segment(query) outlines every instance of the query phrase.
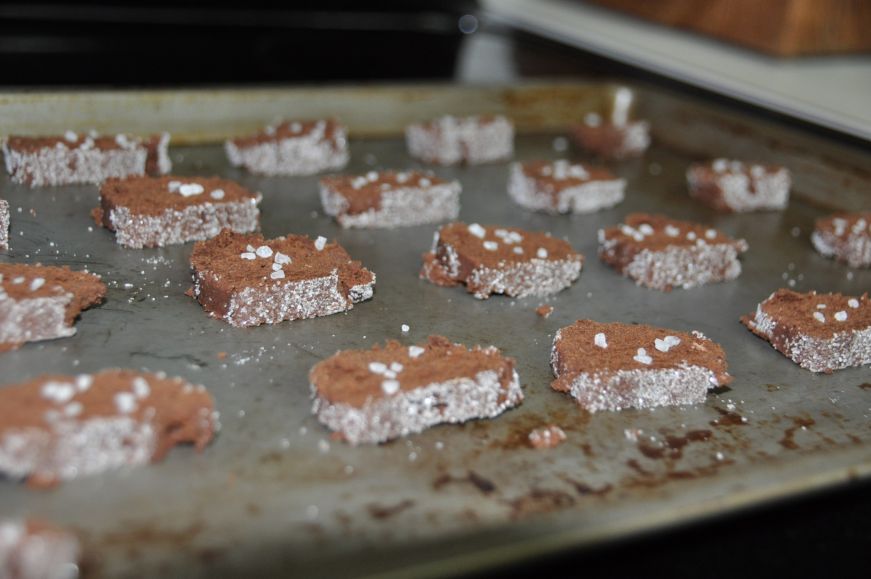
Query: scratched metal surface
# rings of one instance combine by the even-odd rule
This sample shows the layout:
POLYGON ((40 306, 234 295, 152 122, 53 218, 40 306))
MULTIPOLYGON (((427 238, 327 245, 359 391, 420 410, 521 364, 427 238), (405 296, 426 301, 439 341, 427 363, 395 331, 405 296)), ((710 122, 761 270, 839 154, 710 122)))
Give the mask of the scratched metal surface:
MULTIPOLYGON (((629 182, 627 200, 614 209, 587 216, 548 216, 522 211, 505 196, 507 164, 435 170, 463 182, 461 219, 544 230, 569 239, 588 258, 578 283, 551 299, 477 301, 460 289, 441 289, 416 279, 420 254, 430 246, 434 225, 386 231, 343 231, 321 214, 314 178, 256 178, 229 168, 218 145, 173 149, 177 174, 224 174, 264 193, 262 229, 269 236, 291 232, 334 237, 379 276, 375 297, 346 314, 251 329, 236 329, 207 317, 183 292, 187 288, 190 245, 141 251, 118 248, 107 231, 92 229, 88 213, 97 200, 94 186, 28 190, 1 179, 2 194, 12 205, 12 251, 0 260, 67 264, 100 273, 110 288, 106 304, 83 313, 76 337, 26 347, 0 356, 2 382, 20 381, 45 371, 84 372, 119 365, 163 371, 208 385, 222 414, 223 431, 203 454, 178 448, 161 464, 78 480, 46 493, 6 480, 0 481, 0 514, 42 516, 78 530, 89 552, 85 572, 92 577, 184 576, 363 575, 399 573, 441 574, 471 570, 556 549, 580 546, 720 513, 871 473, 871 377, 866 367, 821 377, 801 370, 743 328, 737 318, 779 286, 857 293, 871 288, 871 271, 851 271, 814 253, 807 238, 818 210, 797 200, 783 213, 719 216, 687 199, 683 174, 690 157, 655 145, 645 158, 615 167, 629 182), (391 337, 413 343, 433 332, 469 344, 495 344, 517 359, 527 401, 498 419, 438 428, 384 445, 353 448, 329 440, 329 433, 311 417, 307 373, 311 365, 339 349, 366 347, 391 337), (568 398, 550 390, 549 349, 555 329, 584 317, 700 330, 726 347, 734 382, 695 407, 586 415, 568 398), (634 211, 665 211, 674 216, 704 221, 750 241, 739 280, 693 290, 664 293, 638 288, 596 260, 596 230, 634 211), (549 423, 561 425, 569 441, 550 452, 527 449, 523 441, 530 428, 549 423), (537 317, 533 310, 545 301, 556 308, 549 320, 537 317), (404 322, 412 327, 407 337, 399 332, 404 322)), ((413 166, 400 140, 353 141, 350 171, 413 166)), ((553 136, 520 136, 516 158, 560 158, 553 136)))

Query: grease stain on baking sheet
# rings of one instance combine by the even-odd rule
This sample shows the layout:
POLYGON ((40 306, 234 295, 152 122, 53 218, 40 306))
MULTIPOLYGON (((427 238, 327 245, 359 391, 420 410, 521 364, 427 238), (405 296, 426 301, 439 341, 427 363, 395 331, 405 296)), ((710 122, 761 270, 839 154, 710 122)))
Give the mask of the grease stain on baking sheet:
POLYGON ((859 384, 858 387, 859 388, 863 390, 871 390, 871 382, 867 382, 865 383, 859 384))
POLYGON ((515 520, 521 518, 532 515, 546 513, 568 508, 574 505, 576 501, 573 496, 566 492, 559 490, 534 488, 527 493, 516 498, 504 501, 511 508, 510 518, 515 520))
POLYGON ((710 425, 716 427, 741 426, 748 424, 748 420, 747 418, 729 410, 718 407, 712 408, 719 413, 721 417, 709 422, 710 425))
POLYGON ((390 518, 416 505, 414 500, 406 499, 392 505, 383 505, 375 503, 368 504, 366 508, 370 516, 374 519, 382 520, 390 518))
POLYGON ((561 476, 560 478, 573 487, 579 496, 585 497, 588 496, 596 496, 603 497, 610 493, 614 488, 612 484, 605 484, 598 488, 596 488, 582 481, 579 481, 567 476, 561 476))
POLYGON ((684 449, 688 444, 696 442, 705 442, 712 439, 713 433, 709 430, 690 430, 683 435, 665 434, 660 444, 655 444, 645 439, 639 440, 638 448, 641 453, 648 458, 653 459, 661 459, 665 458, 674 460, 682 458, 684 449))
POLYGON ((784 431, 783 437, 778 441, 781 446, 787 449, 792 450, 798 449, 799 445, 795 442, 794 438, 797 431, 802 430, 806 430, 816 424, 815 419, 808 417, 786 417, 793 421, 793 426, 787 428, 784 431))
POLYGON ((470 469, 465 477, 460 477, 454 476, 448 473, 445 473, 439 476, 433 481, 432 485, 435 490, 440 490, 446 485, 454 483, 465 483, 470 484, 476 488, 484 495, 488 495, 497 490, 497 486, 491 481, 470 469))

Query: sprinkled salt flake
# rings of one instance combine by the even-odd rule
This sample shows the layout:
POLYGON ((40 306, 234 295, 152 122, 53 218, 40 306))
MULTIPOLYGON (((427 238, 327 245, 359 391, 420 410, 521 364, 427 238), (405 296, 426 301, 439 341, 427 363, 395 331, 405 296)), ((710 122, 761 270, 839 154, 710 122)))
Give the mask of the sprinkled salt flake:
POLYGON ((420 187, 428 187, 432 185, 432 183, 430 179, 424 177, 420 179, 418 183, 420 187))
POLYGON ((389 369, 384 372, 383 376, 388 379, 394 379, 397 377, 397 373, 394 371, 389 369))
POLYGON ((512 249, 513 253, 520 255, 522 255, 524 252, 522 247, 518 246, 514 246, 512 249))
POLYGON ((407 324, 403 324, 402 323, 401 328, 402 333, 408 333, 410 330, 410 326, 407 324))
POLYGON ((270 273, 270 278, 274 280, 281 279, 285 278, 285 274, 282 270, 278 270, 270 273))
POLYGON ((72 399, 76 391, 71 383, 49 381, 44 384, 41 389, 41 393, 43 397, 59 404, 63 404, 72 399))
POLYGON ((379 177, 379 175, 377 171, 368 171, 366 175, 366 179, 371 182, 372 182, 376 181, 379 177))
POLYGON ((74 131, 68 130, 67 130, 64 135, 65 139, 70 142, 74 142, 78 140, 78 136, 74 131))
POLYGON ((714 239, 717 235, 717 231, 714 229, 707 229, 705 233, 705 237, 708 239, 714 239))
POLYGON ((681 340, 675 336, 667 336, 663 339, 656 338, 654 342, 655 342, 655 348, 659 351, 663 352, 667 352, 673 347, 680 344, 681 340))
POLYGON ((382 191, 387 191, 391 189, 391 185, 388 183, 382 183, 380 187, 382 191))
POLYGON ((488 250, 491 251, 496 251, 499 247, 497 242, 488 240, 483 242, 483 247, 488 250))
POLYGON ((132 382, 133 391, 137 398, 144 398, 150 395, 150 388, 148 382, 144 378, 140 377, 135 377, 132 382))
POLYGON ((826 318, 825 317, 821 312, 817 311, 813 313, 813 317, 819 322, 821 323, 825 323, 826 322, 826 318))
POLYGON ((859 302, 858 300, 854 298, 850 298, 848 301, 848 306, 851 308, 855 309, 859 307, 859 302))
POLYGON ((255 248, 251 245, 249 243, 246 247, 246 251, 249 252, 253 253, 255 252, 255 248))
POLYGON ((499 228, 494 231, 494 235, 500 238, 504 239, 510 234, 507 230, 499 228))
POLYGON ((765 168, 759 165, 752 165, 750 169, 751 174, 754 178, 759 179, 765 176, 765 168))
POLYGON ((608 347, 607 339, 605 334, 600 332, 594 336, 594 344, 598 347, 604 349, 608 347))
POLYGON ((368 181, 367 181, 365 177, 357 177, 352 180, 351 184, 352 188, 357 189, 359 189, 366 185, 368 181))
POLYGON ((424 348, 417 346, 413 345, 408 347, 408 355, 413 359, 417 358, 425 352, 424 348))
POLYGON ((528 435, 529 442, 532 447, 538 449, 546 449, 555 447, 565 441, 567 437, 564 431, 558 425, 549 425, 544 427, 533 429, 528 435))
POLYGON ((86 374, 82 374, 77 376, 75 382, 77 389, 81 392, 87 391, 93 383, 93 376, 86 374))
POLYGON ((396 394, 399 391, 400 385, 399 381, 391 379, 387 380, 384 380, 381 384, 382 389, 385 394, 390 395, 396 394))
POLYGON ((300 132, 302 130, 302 126, 301 123, 297 122, 292 122, 289 127, 291 131, 291 132, 296 133, 300 132))
POLYGON ((637 233, 634 228, 630 226, 625 224, 621 224, 620 227, 620 232, 627 236, 632 237, 637 233))
POLYGON ((314 243, 315 249, 318 251, 322 251, 324 248, 327 242, 326 238, 322 236, 318 236, 314 243))
POLYGON ((834 314, 834 317, 837 321, 842 322, 847 320, 848 316, 846 312, 847 311, 839 311, 834 314))
POLYGON ((244 252, 240 254, 240 258, 246 260, 252 260, 256 259, 256 257, 255 253, 251 252, 244 252))
POLYGON ((327 440, 321 439, 318 443, 318 449, 321 453, 325 453, 329 452, 330 448, 330 444, 327 440))
POLYGON ((486 236, 486 231, 484 227, 477 223, 473 223, 468 226, 468 230, 470 234, 474 235, 474 236, 482 239, 486 236))
POLYGON ((274 262, 281 265, 288 264, 292 261, 290 257, 280 252, 276 252, 274 256, 274 262))
POLYGON ((204 188, 201 184, 197 183, 183 183, 178 189, 179 194, 186 197, 202 194, 204 192, 204 188))
POLYGON ((278 263, 273 263, 272 266, 271 265, 273 271, 277 271, 282 270, 282 265, 278 263))
POLYGON ((76 416, 81 413, 83 409, 83 405, 79 402, 74 401, 64 407, 63 412, 65 416, 72 417, 76 416))
POLYGON ((695 232, 691 231, 686 234, 686 239, 692 241, 693 241, 697 239, 697 236, 695 232))
POLYGON ((390 365, 390 370, 397 373, 401 372, 405 368, 404 367, 401 363, 397 362, 392 362, 390 365))
POLYGON ((545 259, 548 257, 548 253, 546 249, 544 248, 538 248, 536 253, 537 257, 541 259, 545 259))
POLYGON ((826 309, 827 307, 827 305, 823 303, 819 303, 821 304, 817 304, 816 307, 818 309, 826 309))
POLYGON ((645 348, 638 348, 637 353, 633 358, 633 360, 646 365, 650 365, 653 361, 651 357, 647 353, 645 348))
POLYGON ((670 237, 676 237, 680 234, 680 230, 676 227, 670 224, 666 226, 664 230, 666 235, 670 237))
POLYGON ((598 127, 601 123, 601 118, 599 114, 593 112, 589 112, 584 117, 584 123, 588 126, 593 127, 598 127))
POLYGON ((517 232, 511 230, 506 237, 505 242, 510 244, 519 243, 523 240, 523 236, 517 232))
POLYGON ((655 232, 652 226, 646 223, 642 223, 638 228, 638 231, 644 235, 651 235, 655 232))
POLYGON ((712 169, 718 173, 722 173, 726 171, 728 167, 728 160, 721 158, 717 158, 712 164, 712 169))
POLYGON ((12 279, 12 284, 22 284, 25 280, 25 278, 21 276, 19 276, 12 279))
POLYGON ((564 137, 555 137, 552 143, 552 148, 557 152, 563 152, 567 150, 569 145, 568 140, 564 137))
POLYGON ((222 189, 216 189, 210 192, 210 197, 216 200, 224 199, 225 193, 222 189))
POLYGON ((257 256, 263 258, 268 258, 273 256, 273 250, 269 246, 263 245, 258 247, 255 251, 257 256))
POLYGON ((37 277, 32 280, 29 287, 30 291, 35 291, 42 287, 45 283, 45 279, 41 277, 37 277))
POLYGON ((168 191, 173 193, 178 191, 178 190, 182 184, 181 182, 176 180, 171 180, 173 181, 169 181, 167 185, 168 191))
POLYGON ((399 183, 405 183, 408 179, 408 174, 404 172, 397 173, 396 180, 399 183))
POLYGON ((387 365, 383 363, 375 361, 377 362, 370 362, 368 365, 370 372, 378 374, 384 374, 388 369, 387 365))
POLYGON ((119 413, 124 414, 128 414, 134 411, 137 407, 137 403, 134 394, 127 392, 120 392, 115 395, 114 398, 115 405, 119 413))

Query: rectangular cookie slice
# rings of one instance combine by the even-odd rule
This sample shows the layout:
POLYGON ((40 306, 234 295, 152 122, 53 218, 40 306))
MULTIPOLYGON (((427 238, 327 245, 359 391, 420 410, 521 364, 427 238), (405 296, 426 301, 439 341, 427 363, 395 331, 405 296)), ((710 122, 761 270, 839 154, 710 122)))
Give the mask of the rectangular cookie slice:
POLYGON ((508 159, 513 155, 514 145, 514 127, 510 120, 501 115, 487 115, 460 117, 445 115, 427 122, 410 124, 405 131, 407 147, 410 155, 427 163, 446 165, 465 163, 472 165, 508 159))
POLYGON ((638 324, 602 323, 590 320, 581 320, 559 330, 554 339, 551 355, 551 367, 556 378, 551 385, 554 390, 569 394, 588 412, 620 410, 630 408, 642 409, 670 405, 694 404, 703 402, 709 389, 728 384, 732 378, 727 372, 725 353, 721 347, 696 330, 690 333, 638 324))
POLYGON ((599 230, 599 256, 602 261, 633 280, 639 285, 668 292, 675 287, 687 289, 707 284, 735 279, 742 272, 738 256, 749 248, 744 239, 735 239, 713 228, 700 224, 672 219, 661 215, 635 213, 627 216, 622 224, 599 230))
POLYGON ((364 443, 380 443, 398 437, 420 432, 434 425, 445 423, 459 423, 478 418, 492 418, 521 403, 523 396, 513 359, 506 357, 494 346, 468 348, 440 336, 430 336, 425 344, 407 347, 395 341, 389 341, 382 347, 377 345, 369 350, 343 350, 314 366, 309 374, 314 401, 312 409, 318 420, 353 445, 364 443))
POLYGON ((418 171, 370 171, 366 175, 354 176, 330 176, 320 180, 320 196, 325 213, 334 217, 343 228, 388 228, 417 225, 456 219, 460 209, 459 198, 462 187, 458 181, 446 181, 431 174, 418 171))
POLYGON ((853 213, 840 213, 816 220, 814 231, 811 236, 812 244, 819 253, 826 257, 832 258, 854 268, 871 267, 871 212, 857 212, 853 213))
POLYGON ((583 151, 604 160, 620 160, 642 156, 651 143, 649 122, 643 120, 635 121, 628 121, 624 120, 617 122, 606 120, 596 113, 589 113, 584 117, 583 122, 573 125, 570 130, 574 142, 583 151))
POLYGON ((171 162, 168 155, 169 133, 162 133, 143 138, 124 134, 100 136, 93 131, 83 136, 71 131, 67 131, 64 136, 11 136, 3 140, 1 145, 4 155, 6 168, 13 181, 34 187, 50 185, 83 184, 98 184, 111 177, 123 177, 148 174, 154 175, 167 173, 171 168, 171 162))
POLYGON ((143 373, 130 370, 110 369, 91 375, 43 375, 26 382, 4 386, 0 391, 0 471, 9 478, 24 479, 32 486, 47 487, 82 476, 92 475, 126 466, 134 466, 161 460, 175 444, 192 443, 200 451, 209 443, 219 426, 212 396, 200 385, 193 385, 180 378, 168 378, 164 373, 143 373))
POLYGON ((278 323, 285 320, 305 319, 333 314, 351 309, 353 305, 372 298, 376 275, 363 267, 359 261, 354 261, 338 243, 329 243, 322 236, 313 241, 305 235, 289 235, 268 240, 257 234, 239 234, 224 230, 215 238, 195 244, 190 260, 193 271, 193 288, 189 291, 209 315, 239 327, 278 323))
POLYGON ((99 276, 86 272, 73 271, 66 267, 0 263, 0 352, 18 347, 23 343, 71 336, 75 334, 73 323, 81 311, 101 302, 108 291, 99 276))
POLYGON ((79 570, 78 566, 81 556, 81 545, 75 535, 54 525, 33 519, 5 518, 0 518, 0 577, 7 579, 77 579, 79 570))
POLYGON ((0 250, 9 250, 10 211, 8 202, 6 200, 0 199, 0 250))
POLYGON ((252 192, 233 181, 214 177, 196 177, 164 176, 160 177, 132 177, 121 179, 109 179, 100 187, 100 206, 94 210, 93 215, 97 224, 115 232, 117 244, 131 248, 157 247, 207 239, 216 235, 223 229, 244 233, 255 231, 259 225, 259 212, 258 205, 262 198, 261 194, 252 192))
POLYGON ((512 164, 508 185, 508 194, 518 204, 528 209, 550 213, 589 213, 612 207, 623 201, 625 189, 625 180, 617 178, 607 169, 574 163, 564 160, 555 161, 535 161, 512 164))
POLYGON ((819 294, 815 292, 800 293, 787 289, 779 289, 758 305, 755 313, 742 317, 741 322, 756 335, 770 342, 773 347, 801 367, 814 372, 830 373, 840 369, 871 364, 871 304, 867 293, 860 296, 848 296, 838 293, 819 294))
POLYGON ((690 196, 719 211, 726 212, 745 212, 761 210, 782 210, 787 206, 791 184, 790 172, 784 167, 769 165, 751 164, 721 158, 707 163, 692 164, 687 171, 687 182, 690 196))
POLYGON ((461 284, 478 299, 487 299, 492 294, 503 294, 510 297, 545 296, 556 293, 568 287, 579 277, 584 258, 566 241, 554 238, 547 234, 514 228, 454 222, 441 227, 435 234, 432 250, 424 255, 420 277, 435 284, 448 287, 461 284))
POLYGON ((347 140, 347 129, 334 119, 314 120, 284 121, 274 125, 269 125, 261 132, 228 140, 224 146, 230 165, 242 167, 253 173, 264 175, 281 175, 290 176, 309 175, 328 170, 337 170, 343 168, 349 160, 347 140))

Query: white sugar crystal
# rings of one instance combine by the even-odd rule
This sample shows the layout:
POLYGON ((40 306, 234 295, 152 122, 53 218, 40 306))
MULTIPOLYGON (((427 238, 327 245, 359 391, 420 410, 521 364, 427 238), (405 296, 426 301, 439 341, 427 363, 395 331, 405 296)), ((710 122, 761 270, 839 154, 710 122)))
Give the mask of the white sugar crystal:
POLYGON ((764 167, 760 165, 752 165, 750 169, 751 176, 757 179, 764 177, 766 172, 764 167))
POLYGON ((273 256, 273 250, 269 246, 263 245, 258 247, 255 251, 256 255, 261 258, 268 258, 273 256))
POLYGON ((170 193, 171 192, 177 192, 180 186, 181 186, 181 182, 176 180, 173 180, 168 182, 167 187, 170 193))
POLYGON ((506 243, 520 243, 523 239, 522 235, 514 231, 510 231, 505 239, 506 243))
POLYGON ((119 413, 124 414, 128 414, 134 411, 137 407, 137 403, 134 394, 127 392, 116 393, 114 398, 115 406, 119 413))
POLYGON ((246 251, 253 253, 255 252, 255 248, 251 245, 249 243, 246 247, 246 251))
POLYGON ((276 252, 274 256, 274 262, 282 265, 291 263, 291 258, 285 254, 280 252, 276 252))
POLYGON ((272 266, 271 265, 273 271, 277 271, 282 270, 282 265, 278 263, 273 263, 272 266))
POLYGON ((846 312, 847 311, 839 311, 834 314, 834 317, 837 321, 842 322, 847 320, 848 316, 846 312))
POLYGON ((523 248, 519 246, 515 246, 514 248, 513 246, 513 252, 516 254, 520 255, 524 253, 523 248))
POLYGON ((405 368, 404 367, 401 363, 397 362, 392 362, 390 365, 390 370, 396 373, 403 372, 401 371, 405 368))
POLYGON ((649 366, 652 362, 652 358, 647 355, 645 348, 638 348, 636 356, 633 357, 634 360, 638 362, 649 366))
POLYGON ((477 223, 473 223, 468 226, 468 230, 470 234, 474 235, 474 236, 482 239, 486 236, 486 231, 484 227, 477 223))
POLYGON ((821 304, 817 304, 816 307, 818 309, 826 309, 827 307, 827 305, 823 303, 819 303, 821 304))
POLYGON ((379 362, 370 362, 368 365, 370 372, 378 374, 384 374, 388 369, 387 365, 383 363, 379 362))
POLYGON ((677 337, 668 335, 663 339, 655 338, 655 348, 659 351, 663 352, 667 352, 673 347, 680 344, 681 340, 677 337))
POLYGON ((64 137, 67 141, 72 142, 74 142, 78 140, 78 135, 74 132, 70 130, 69 130, 65 132, 64 137))
POLYGON ((417 346, 413 345, 408 347, 408 354, 411 358, 416 359, 425 352, 424 348, 417 346))
POLYGON ((223 199, 225 195, 225 192, 221 189, 216 189, 212 191, 211 191, 210 195, 212 199, 218 200, 223 199))
POLYGON ((594 342, 597 347, 604 349, 608 347, 606 335, 600 332, 594 336, 594 342))
MULTIPOLYGON (((119 134, 115 136, 115 142, 119 147, 125 148, 131 145, 130 141, 125 134, 119 134)), ((90 138, 96 138, 96 135, 89 135, 90 138)))
POLYGON ((854 298, 850 298, 848 301, 848 306, 851 308, 855 309, 859 307, 859 302, 858 300, 854 298))
POLYGON ((397 377, 397 373, 394 371, 389 369, 384 372, 383 376, 388 379, 394 379, 397 377))
POLYGON ((402 324, 401 327, 401 331, 404 333, 408 333, 410 330, 410 326, 407 324, 402 324))
POLYGON ((408 174, 404 172, 401 172, 396 175, 396 179, 398 183, 405 183, 408 179, 408 174))
POLYGON ((712 164, 712 168, 715 172, 720 173, 725 172, 728 167, 728 160, 721 158, 715 160, 712 164))
POLYGON ((357 189, 359 189, 366 185, 368 181, 367 181, 365 177, 357 177, 352 180, 351 184, 352 188, 357 189))
POLYGON ((326 238, 322 236, 318 236, 314 243, 315 249, 318 251, 322 251, 324 248, 327 242, 326 238))
POLYGON ((491 251, 496 251, 498 248, 498 242, 488 240, 483 242, 483 247, 488 250, 491 251))
POLYGON ((635 235, 637 233, 634 228, 625 224, 621 224, 620 227, 620 231, 625 235, 631 237, 635 235))
POLYGON ((256 259, 256 257, 255 253, 251 252, 244 252, 240 254, 240 258, 246 260, 252 260, 256 259))
POLYGON ((824 315, 821 312, 817 311, 813 313, 813 317, 818 321, 822 323, 825 323, 826 319, 824 315))
POLYGON ((638 229, 641 234, 646 235, 651 235, 655 232, 652 226, 646 223, 640 225, 638 229))
POLYGON ((132 382, 133 391, 137 398, 144 398, 150 395, 150 387, 148 383, 144 378, 140 377, 135 377, 132 382))
POLYGON ((302 126, 301 123, 297 122, 292 122, 289 127, 291 131, 291 132, 296 133, 300 132, 302 130, 302 126))
POLYGON ((77 389, 81 392, 87 391, 93 383, 93 376, 86 374, 81 374, 76 377, 76 385, 77 389))
POLYGON ((285 278, 285 273, 281 270, 277 270, 279 271, 274 271, 270 273, 270 278, 274 280, 281 279, 285 278))
POLYGON ((692 241, 693 241, 697 239, 697 236, 695 232, 691 231, 686 234, 686 239, 692 241))
POLYGON ((25 280, 25 278, 21 276, 19 276, 12 279, 12 284, 22 284, 25 280))
POLYGON ((76 416, 81 413, 83 409, 83 405, 79 402, 74 401, 64 407, 63 412, 65 416, 72 417, 76 416))
POLYGON ((369 171, 366 175, 366 179, 371 182, 372 182, 376 181, 379 177, 378 172, 374 171, 369 171))
POLYGON ((589 112, 584 117, 584 123, 588 126, 593 127, 598 127, 601 123, 601 118, 599 114, 593 112, 589 112))
POLYGON ((432 185, 432 183, 430 179, 426 178, 421 178, 419 181, 419 186, 422 187, 428 187, 432 185))
POLYGON ((183 183, 178 189, 179 194, 186 197, 202 194, 204 192, 204 188, 201 184, 197 183, 183 183))
POLYGON ((708 239, 713 239, 716 237, 717 233, 715 229, 707 229, 705 233, 705 237, 708 239))
POLYGON ((544 248, 538 248, 536 253, 537 257, 541 259, 545 259, 548 257, 548 253, 546 249, 544 248))
POLYGON ((400 383, 396 380, 390 379, 382 382, 381 386, 384 393, 388 395, 393 395, 399 391, 400 383))
POLYGON ((677 237, 680 233, 680 232, 679 228, 669 224, 670 225, 666 225, 665 230, 666 235, 670 237, 677 237))
POLYGON ((31 291, 35 291, 42 287, 45 283, 45 279, 41 277, 37 277, 32 280, 29 287, 31 291))
POLYGON ((44 398, 51 400, 56 403, 61 404, 68 402, 75 395, 76 391, 73 385, 69 383, 49 381, 44 384, 41 389, 41 393, 44 398))
POLYGON ((494 235, 500 238, 504 239, 510 234, 507 230, 499 228, 494 231, 494 235))

